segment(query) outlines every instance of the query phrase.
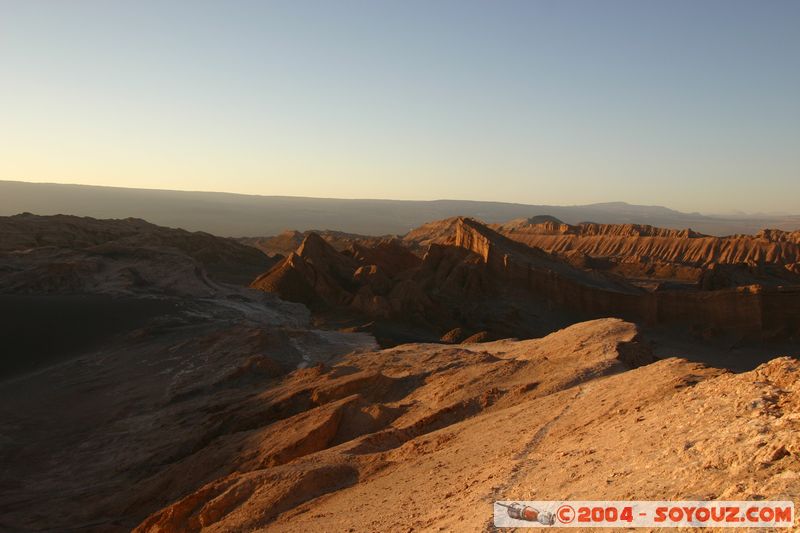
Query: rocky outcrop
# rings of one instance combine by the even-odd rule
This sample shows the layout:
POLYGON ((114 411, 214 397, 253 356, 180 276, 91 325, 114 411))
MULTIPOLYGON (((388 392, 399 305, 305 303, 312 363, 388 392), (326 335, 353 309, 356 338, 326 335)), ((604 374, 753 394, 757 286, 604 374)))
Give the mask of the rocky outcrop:
POLYGON ((494 228, 503 233, 513 233, 518 232, 531 234, 548 235, 612 236, 617 237, 656 237, 679 238, 695 238, 705 236, 690 229, 670 229, 640 224, 602 224, 586 222, 575 225, 567 224, 553 217, 533 217, 525 219, 516 219, 505 223, 492 225, 494 228))
POLYGON ((798 232, 790 233, 777 230, 764 230, 755 236, 739 235, 728 237, 714 237, 700 234, 691 230, 674 230, 644 225, 624 224, 603 224, 585 223, 574 225, 551 222, 532 223, 524 219, 492 226, 499 232, 517 241, 555 253, 579 251, 593 257, 615 258, 634 257, 646 258, 650 261, 658 261, 697 267, 703 267, 714 263, 737 264, 769 264, 784 265, 800 261, 800 247, 797 236, 798 232))
POLYGON ((274 257, 278 255, 286 256, 300 246, 307 236, 313 233, 321 237, 339 252, 358 245, 372 246, 385 241, 392 240, 393 236, 375 236, 363 235, 331 230, 309 230, 301 232, 294 230, 287 230, 279 234, 267 237, 241 237, 234 240, 241 243, 258 249, 270 256, 274 257))
MULTIPOLYGON (((313 269, 295 259, 296 253, 254 283, 254 287, 275 292, 295 301, 322 301, 328 306, 346 308, 371 317, 427 325, 438 338, 457 327, 465 331, 486 331, 489 336, 538 336, 580 319, 615 316, 650 324, 682 324, 705 335, 726 332, 755 337, 780 333, 791 336, 800 330, 797 317, 774 311, 776 301, 791 302, 793 274, 783 267, 765 265, 711 264, 703 268, 693 285, 662 282, 650 287, 632 281, 644 268, 668 279, 691 268, 678 265, 655 267, 646 259, 636 256, 622 258, 610 273, 601 260, 576 249, 560 256, 512 239, 470 218, 456 217, 412 231, 403 241, 413 238, 429 243, 421 261, 393 240, 371 248, 362 245, 339 254, 328 245, 313 269), (329 275, 332 265, 340 265, 337 275, 329 275)), ((587 224, 581 226, 605 239, 615 235, 657 235, 640 238, 698 240, 697 234, 641 226, 603 227, 587 224)), ((539 226, 564 226, 553 220, 544 220, 539 226)), ((319 237, 316 241, 321 247, 325 241, 319 237)))
POLYGON ((466 338, 462 341, 462 344, 467 344, 488 342, 492 340, 491 335, 485 331, 481 331, 470 336, 466 338))
POLYGON ((440 339, 441 342, 451 344, 457 344, 462 342, 468 336, 465 331, 461 327, 457 327, 445 333, 440 339))
POLYGON ((393 277, 418 266, 421 261, 420 257, 414 254, 397 239, 389 239, 376 242, 369 246, 359 243, 355 243, 343 251, 345 254, 351 256, 361 264, 377 266, 384 272, 393 277))
POLYGON ((785 242, 797 244, 800 244, 800 230, 791 232, 774 229, 763 229, 756 236, 757 238, 774 242, 785 242))
POLYGON ((354 296, 348 289, 353 286, 353 278, 358 266, 358 262, 338 252, 316 233, 310 233, 297 249, 267 272, 259 276, 251 283, 251 287, 274 293, 287 300, 314 306, 325 304, 347 306, 354 296))

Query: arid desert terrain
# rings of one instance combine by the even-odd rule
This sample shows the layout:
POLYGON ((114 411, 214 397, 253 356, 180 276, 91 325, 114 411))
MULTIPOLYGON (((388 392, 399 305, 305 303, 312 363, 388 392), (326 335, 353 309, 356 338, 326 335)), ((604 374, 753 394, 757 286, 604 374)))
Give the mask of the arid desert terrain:
POLYGON ((0 533, 502 533, 516 531, 683 531, 800 532, 800 0, 641 1, 637 0, 195 1, 0 1, 0 533))
POLYGON ((106 219, 27 213, 0 218, 0 503, 0 531, 178 532, 193 531, 493 531, 492 501, 577 499, 662 500, 800 500, 800 232, 774 229, 724 236, 632 223, 566 223, 546 212, 495 224, 461 216, 430 221, 404 234, 368 235, 321 228, 234 239, 160 226, 138 219, 106 219))

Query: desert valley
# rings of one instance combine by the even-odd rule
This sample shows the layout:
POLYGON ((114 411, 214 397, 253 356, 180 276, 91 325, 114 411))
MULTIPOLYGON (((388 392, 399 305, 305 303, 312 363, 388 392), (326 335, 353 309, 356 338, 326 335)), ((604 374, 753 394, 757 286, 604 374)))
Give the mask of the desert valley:
POLYGON ((593 499, 600 488, 605 499, 797 499, 800 495, 800 351, 800 233, 776 230, 724 237, 632 224, 566 224, 545 213, 494 225, 464 216, 429 222, 403 235, 368 236, 334 231, 289 231, 272 236, 234 239, 157 226, 138 219, 99 220, 85 217, 21 214, 0 219, 0 299, 5 355, 0 386, 0 529, 11 531, 473 531, 492 530, 493 500, 593 499))
POLYGON ((0 0, 0 533, 488 533, 512 531, 800 531, 800 0, 612 0, 194 1, 0 0))

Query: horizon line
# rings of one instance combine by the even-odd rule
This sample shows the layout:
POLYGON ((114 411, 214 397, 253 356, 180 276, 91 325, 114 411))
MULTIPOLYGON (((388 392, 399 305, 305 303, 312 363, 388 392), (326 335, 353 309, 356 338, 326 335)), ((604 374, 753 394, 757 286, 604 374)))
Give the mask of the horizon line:
POLYGON ((321 200, 360 201, 391 202, 424 203, 447 202, 459 202, 512 205, 538 207, 592 207, 596 206, 621 205, 635 207, 658 208, 666 209, 682 215, 697 215, 707 217, 724 217, 793 216, 800 216, 800 213, 776 212, 772 213, 758 212, 753 213, 737 210, 727 213, 705 213, 698 211, 682 211, 660 204, 639 204, 621 200, 613 200, 584 204, 538 204, 497 200, 485 200, 446 198, 439 198, 423 200, 419 199, 352 197, 335 197, 288 195, 275 195, 214 190, 180 189, 89 184, 83 183, 72 183, 44 181, 29 181, 18 179, 0 179, 0 183, 14 183, 30 185, 50 185, 72 187, 85 187, 139 191, 165 192, 195 194, 212 194, 250 197, 321 200))

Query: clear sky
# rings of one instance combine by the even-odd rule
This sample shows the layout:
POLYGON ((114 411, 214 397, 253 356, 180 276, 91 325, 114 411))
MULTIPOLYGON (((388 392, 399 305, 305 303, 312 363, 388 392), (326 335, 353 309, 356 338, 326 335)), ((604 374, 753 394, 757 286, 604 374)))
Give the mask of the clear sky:
POLYGON ((414 199, 452 198, 550 204, 577 204, 617 200, 708 212, 800 212, 800 0, 586 1, 284 1, 70 1, 0 0, 0 179, 305 196, 414 199))

